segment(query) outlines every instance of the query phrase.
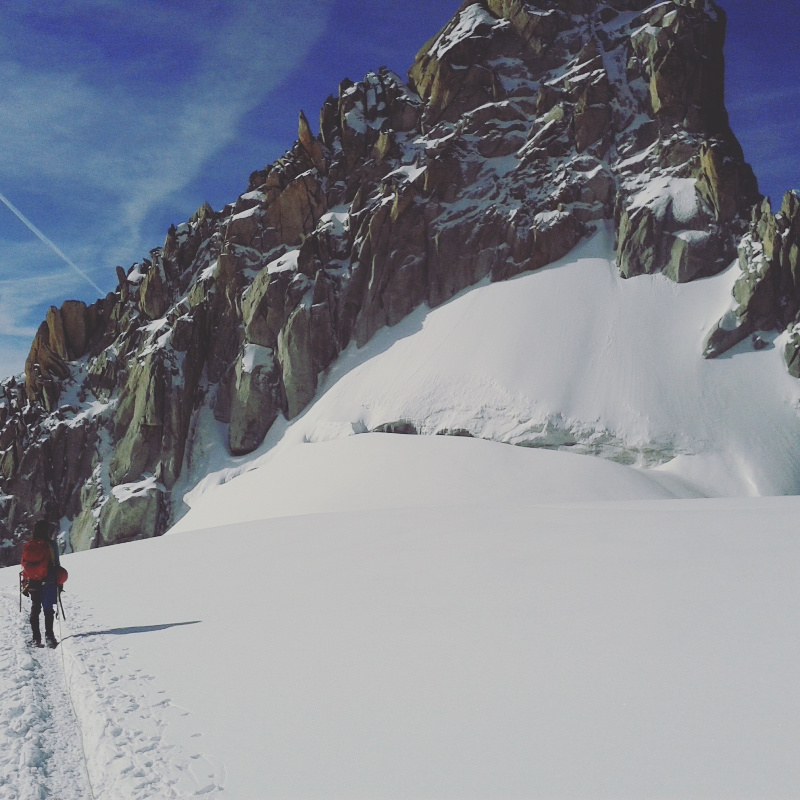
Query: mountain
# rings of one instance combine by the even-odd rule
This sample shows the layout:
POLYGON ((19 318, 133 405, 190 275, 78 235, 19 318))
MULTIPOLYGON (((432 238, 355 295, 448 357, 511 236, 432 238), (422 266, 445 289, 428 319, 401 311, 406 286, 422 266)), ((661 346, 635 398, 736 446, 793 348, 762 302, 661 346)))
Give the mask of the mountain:
MULTIPOLYGON (((771 371, 777 342, 791 376, 800 374, 800 292, 797 275, 800 222, 798 196, 788 193, 778 214, 772 213, 729 125, 724 103, 724 12, 710 0, 651 2, 640 0, 487 1, 463 3, 449 24, 419 52, 406 81, 385 69, 342 84, 321 109, 317 136, 301 111, 297 141, 281 160, 251 175, 246 192, 218 213, 205 205, 130 270, 117 269, 119 288, 90 307, 75 301, 50 310, 33 341, 23 382, 5 380, 0 403, 0 468, 2 563, 16 563, 19 542, 33 518, 48 516, 66 532, 66 548, 78 550, 162 533, 185 513, 184 496, 222 463, 245 464, 247 454, 264 451, 307 409, 356 352, 422 309, 452 308, 466 288, 524 276, 526 293, 529 279, 561 269, 526 275, 566 257, 579 244, 617 270, 609 295, 588 294, 572 279, 551 299, 570 308, 552 320, 586 357, 599 366, 620 360, 617 334, 598 341, 598 326, 574 329, 584 319, 601 320, 594 306, 636 284, 642 318, 626 332, 643 343, 656 333, 681 341, 681 375, 696 373, 695 398, 721 388, 708 443, 698 431, 688 447, 671 425, 703 426, 692 413, 663 417, 651 432, 645 409, 616 392, 614 415, 557 398, 512 435, 490 423, 516 414, 518 397, 458 416, 458 386, 446 383, 412 414, 349 418, 328 436, 370 431, 466 434, 535 446, 573 449, 677 473, 682 493, 723 491, 723 482, 680 467, 686 457, 719 452, 728 417, 734 418, 737 472, 757 492, 797 490, 794 449, 773 432, 760 444, 741 432, 754 411, 772 429, 797 430, 797 415, 786 399, 791 393, 771 371), (707 382, 701 359, 728 354, 748 340, 766 351, 750 374, 771 376, 759 384, 767 406, 724 395, 730 386, 748 387, 737 363, 734 384, 707 382), (677 297, 684 284, 710 286, 705 312, 661 322, 646 296, 677 297), (220 425, 228 456, 218 453, 220 425)), ((664 398, 674 410, 688 400, 661 373, 663 363, 644 363, 636 375, 643 396, 664 398)), ((535 380, 521 387, 528 406, 537 404, 535 380)), ((546 360, 539 368, 564 379, 560 366, 546 360)), ((512 352, 537 344, 506 341, 512 352)))

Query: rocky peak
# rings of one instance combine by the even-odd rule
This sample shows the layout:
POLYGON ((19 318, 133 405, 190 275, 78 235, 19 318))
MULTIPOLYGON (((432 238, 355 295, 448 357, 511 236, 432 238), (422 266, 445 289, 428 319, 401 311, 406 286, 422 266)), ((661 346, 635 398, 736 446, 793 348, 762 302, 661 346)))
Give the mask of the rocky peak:
POLYGON ((753 207, 748 231, 741 240, 738 250, 738 276, 734 284, 731 308, 719 321, 707 339, 704 349, 705 357, 716 357, 757 331, 764 331, 790 329, 791 335, 785 351, 786 362, 792 375, 800 378, 800 265, 797 260, 800 247, 800 198, 796 192, 789 192, 784 196, 780 211, 774 215, 768 197, 753 207))
POLYGON ((447 26, 424 46, 411 66, 408 83, 386 68, 340 84, 320 110, 318 133, 300 111, 297 140, 280 159, 252 173, 246 191, 218 212, 205 205, 186 222, 169 229, 164 244, 127 270, 117 267, 118 289, 90 307, 72 303, 50 311, 31 346, 24 387, 6 382, 0 401, 0 473, 2 560, 9 564, 28 521, 43 514, 68 529, 67 545, 78 549, 161 533, 181 512, 181 493, 202 477, 206 454, 201 430, 216 421, 225 426, 232 455, 255 450, 279 415, 292 419, 314 399, 318 378, 350 343, 362 344, 424 302, 434 307, 486 276, 498 281, 559 259, 600 225, 615 224, 618 268, 625 277, 662 272, 678 282, 717 272, 731 264, 743 234, 743 263, 750 272, 759 251, 777 277, 760 280, 777 289, 740 319, 784 321, 795 315, 796 229, 796 197, 774 218, 763 208, 751 219, 751 207, 762 198, 724 112, 724 14, 711 0, 479 0, 462 3, 447 26))

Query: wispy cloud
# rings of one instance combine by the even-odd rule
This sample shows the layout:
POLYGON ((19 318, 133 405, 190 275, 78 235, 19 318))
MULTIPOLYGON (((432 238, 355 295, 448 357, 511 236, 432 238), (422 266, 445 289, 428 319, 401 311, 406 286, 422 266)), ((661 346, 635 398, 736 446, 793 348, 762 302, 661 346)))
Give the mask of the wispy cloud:
MULTIPOLYGON (((109 65, 106 75, 103 53, 92 52, 77 59, 72 50, 67 61, 58 60, 45 72, 40 62, 33 65, 0 59, 0 79, 8 96, 0 109, 0 175, 29 180, 33 174, 48 179, 76 181, 78 185, 114 193, 126 201, 128 211, 137 216, 128 221, 134 228, 148 206, 193 180, 207 159, 235 137, 241 118, 294 69, 323 26, 315 2, 295 2, 290 15, 282 2, 222 4, 210 3, 217 15, 206 14, 205 28, 180 5, 95 3, 112 19, 105 33, 112 40, 124 30, 130 55, 109 65), (179 73, 154 74, 146 63, 154 53, 147 39, 156 29, 181 40, 184 53, 179 73)), ((86 9, 86 3, 61 6, 65 20, 73 12, 72 5, 86 9)), ((47 34, 39 33, 47 46, 55 46, 47 34)), ((51 18, 59 13, 50 7, 51 18)))
MULTIPOLYGON (((196 3, 185 0, 143 0, 135 4, 113 0, 63 0, 59 3, 5 6, 0 42, 0 83, 4 88, 0 111, 0 188, 24 213, 33 227, 43 229, 98 289, 115 285, 114 263, 129 263, 160 242, 165 232, 144 229, 153 212, 189 195, 215 155, 242 136, 242 119, 297 68, 325 26, 328 6, 315 0, 295 0, 289 13, 283 0, 196 3)), ((31 328, 26 316, 33 304, 15 305, 17 272, 10 254, 21 234, 0 215, 0 351, 9 346, 8 338, 31 328)), ((40 252, 36 265, 49 270, 36 302, 60 303, 69 280, 53 281, 57 262, 40 252)))

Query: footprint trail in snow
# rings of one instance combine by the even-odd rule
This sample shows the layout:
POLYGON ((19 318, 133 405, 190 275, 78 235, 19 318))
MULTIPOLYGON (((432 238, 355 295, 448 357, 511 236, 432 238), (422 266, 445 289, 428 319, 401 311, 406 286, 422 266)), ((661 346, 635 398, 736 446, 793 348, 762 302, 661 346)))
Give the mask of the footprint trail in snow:
MULTIPOLYGON (((64 624, 62 645, 57 650, 29 648, 28 604, 20 614, 16 593, 0 590, 0 800, 82 800, 89 799, 138 800, 220 796, 225 780, 224 769, 200 753, 187 753, 166 740, 165 731, 171 718, 188 716, 153 686, 154 677, 134 667, 126 670, 125 657, 111 652, 104 634, 76 638, 64 624)), ((74 630, 94 630, 73 594, 70 598, 70 624, 74 630)))
POLYGON ((81 751, 80 731, 72 714, 66 694, 61 658, 57 650, 31 648, 26 644, 30 636, 27 609, 20 613, 15 597, 9 592, 3 592, 0 596, 0 796, 4 800, 35 800, 58 797, 64 800, 82 799, 91 797, 81 751))

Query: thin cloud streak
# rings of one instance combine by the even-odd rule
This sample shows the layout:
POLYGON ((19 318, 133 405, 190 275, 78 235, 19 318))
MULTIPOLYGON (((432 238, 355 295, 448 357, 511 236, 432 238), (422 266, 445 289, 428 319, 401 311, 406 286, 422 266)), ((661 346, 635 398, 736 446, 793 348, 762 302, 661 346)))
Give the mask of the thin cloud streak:
POLYGON ((46 236, 29 220, 0 192, 0 201, 36 236, 46 245, 52 249, 63 261, 102 295, 103 291, 94 281, 46 236))

